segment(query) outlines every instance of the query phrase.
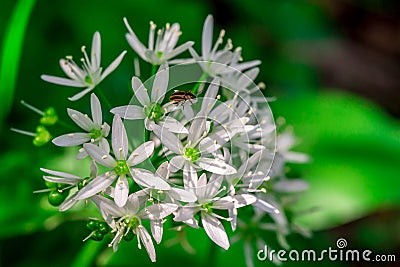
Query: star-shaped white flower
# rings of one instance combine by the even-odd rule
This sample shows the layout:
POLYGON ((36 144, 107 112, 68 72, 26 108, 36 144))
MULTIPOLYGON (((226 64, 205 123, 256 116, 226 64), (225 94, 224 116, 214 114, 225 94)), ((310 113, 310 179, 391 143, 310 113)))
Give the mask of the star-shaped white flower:
POLYGON ((170 163, 170 167, 172 171, 183 169, 184 186, 186 190, 191 191, 197 186, 197 169, 202 169, 216 174, 225 175, 236 173, 235 168, 213 155, 214 152, 220 148, 220 146, 215 144, 213 140, 207 138, 208 133, 206 125, 206 118, 200 114, 200 115, 193 119, 190 126, 185 144, 175 135, 165 128, 155 125, 153 130, 155 134, 160 140, 163 145, 176 155, 171 158, 170 163))
POLYGON ((104 190, 117 180, 114 192, 114 197, 115 203, 119 206, 124 206, 128 197, 129 191, 127 176, 129 176, 138 184, 147 188, 153 188, 163 190, 171 189, 168 183, 145 170, 132 167, 142 162, 151 156, 154 150, 154 142, 150 141, 143 144, 137 148, 128 156, 128 140, 125 128, 120 117, 116 115, 113 120, 112 133, 112 146, 115 157, 115 159, 101 148, 92 144, 84 144, 84 148, 91 158, 101 165, 113 169, 100 175, 79 191, 76 197, 77 200, 88 198, 104 190))
MULTIPOLYGON (((78 111, 71 109, 67 109, 68 114, 73 121, 81 128, 87 132, 68 133, 53 139, 52 141, 55 145, 65 147, 81 145, 88 142, 100 146, 104 151, 109 152, 109 146, 108 142, 106 138, 108 135, 110 130, 110 126, 106 123, 102 121, 102 111, 101 107, 100 102, 96 95, 92 93, 91 98, 91 107, 92 119, 78 111)), ((76 158, 80 159, 86 157, 87 153, 82 148, 76 158)))
POLYGON ((180 36, 182 33, 180 30, 180 26, 177 22, 171 25, 168 22, 165 29, 159 29, 157 32, 157 36, 156 41, 154 37, 156 26, 153 22, 150 22, 149 42, 147 48, 141 43, 130 26, 126 18, 124 18, 124 22, 129 32, 125 35, 127 40, 130 45, 142 59, 154 65, 160 65, 166 62, 180 54, 186 50, 194 44, 195 42, 189 41, 175 48, 180 36))
POLYGON ((223 177, 219 175, 212 174, 208 182, 206 174, 202 174, 199 179, 197 186, 194 191, 194 192, 197 197, 197 203, 191 203, 185 206, 179 208, 175 215, 174 220, 177 221, 181 221, 195 228, 198 228, 198 222, 194 219, 194 215, 200 212, 203 227, 210 239, 218 245, 226 250, 229 248, 230 244, 225 230, 222 224, 219 220, 220 219, 231 221, 233 217, 225 218, 215 213, 214 210, 226 210, 230 211, 235 210, 237 215, 237 209, 253 203, 255 201, 255 197, 247 194, 221 197, 217 197, 220 193, 226 190, 225 186, 221 188, 223 177))
POLYGON ((82 47, 82 51, 84 56, 81 60, 82 64, 82 68, 78 66, 71 56, 67 56, 66 59, 60 59, 60 66, 68 78, 65 78, 47 75, 42 75, 41 78, 48 82, 61 85, 73 87, 81 87, 86 89, 69 98, 69 100, 74 101, 79 99, 91 91, 107 76, 117 68, 127 51, 123 51, 103 72, 103 68, 100 66, 101 62, 101 38, 99 32, 95 32, 92 43, 90 60, 86 50, 85 46, 82 47))
POLYGON ((213 19, 212 15, 208 15, 204 23, 202 34, 202 54, 200 57, 198 54, 192 47, 189 47, 189 51, 196 62, 200 65, 204 72, 213 77, 235 71, 240 71, 259 65, 260 61, 256 60, 248 62, 242 63, 238 63, 241 59, 240 55, 241 49, 237 48, 234 52, 231 51, 232 47, 232 43, 229 38, 226 45, 220 50, 218 50, 219 46, 223 43, 223 38, 225 34, 225 30, 221 30, 220 34, 217 40, 213 46, 213 19))
POLYGON ((129 105, 117 107, 111 110, 112 114, 117 114, 124 119, 133 120, 144 119, 146 129, 151 130, 155 124, 159 124, 173 132, 180 133, 186 130, 181 123, 171 116, 166 116, 172 106, 168 103, 162 107, 161 105, 165 97, 167 91, 169 79, 169 69, 167 64, 160 65, 160 67, 154 78, 153 84, 150 97, 148 91, 138 77, 132 77, 132 87, 136 97, 142 106, 133 105, 129 105))
POLYGON ((157 240, 161 241, 162 235, 162 219, 169 215, 176 210, 178 206, 174 204, 164 203, 166 204, 156 204, 143 208, 136 194, 131 194, 128 199, 124 207, 117 207, 113 201, 101 196, 94 196, 92 199, 98 207, 103 217, 113 229, 115 236, 110 245, 116 251, 120 242, 122 241, 123 237, 132 233, 138 236, 138 246, 141 250, 141 240, 152 262, 156 262, 156 255, 154 246, 151 238, 147 230, 142 224, 142 220, 150 220, 150 224, 153 236, 157 240))
MULTIPOLYGON (((71 187, 75 187, 79 190, 81 186, 84 187, 88 179, 92 179, 96 177, 98 172, 98 169, 94 161, 92 161, 90 167, 90 176, 85 179, 73 174, 62 172, 41 168, 40 170, 48 174, 43 176, 44 180, 52 183, 63 184, 70 186, 66 188, 70 189, 71 187)), ((75 199, 75 198, 79 191, 76 191, 62 202, 59 207, 59 211, 65 211, 73 207, 79 200, 75 199)))

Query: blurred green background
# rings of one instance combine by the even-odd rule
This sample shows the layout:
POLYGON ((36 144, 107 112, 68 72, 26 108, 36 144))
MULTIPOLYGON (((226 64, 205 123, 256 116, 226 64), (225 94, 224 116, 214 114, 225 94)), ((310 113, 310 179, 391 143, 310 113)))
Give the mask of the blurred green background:
MULTIPOLYGON (((266 95, 278 97, 271 105, 276 118, 283 116, 299 138, 299 144, 296 149, 310 154, 313 160, 304 166, 290 166, 290 175, 302 177, 310 183, 310 190, 299 197, 299 201, 293 208, 297 223, 316 231, 310 240, 294 234, 288 238, 292 249, 313 249, 320 250, 335 246, 336 239, 347 238, 349 249, 370 249, 375 253, 396 254, 397 263, 400 259, 400 123, 400 5, 398 1, 358 0, 234 0, 196 1, 168 0, 65 1, 1 0, 0 30, 2 55, 0 94, 1 141, 0 160, 0 266, 142 266, 151 264, 144 250, 138 251, 135 242, 122 245, 117 254, 95 242, 80 242, 88 233, 78 215, 71 212, 60 214, 46 203, 46 194, 33 194, 32 191, 45 188, 39 168, 45 167, 80 173, 71 158, 71 150, 61 150, 50 144, 44 147, 33 147, 31 138, 9 132, 12 127, 34 132, 40 118, 19 104, 21 98, 41 109, 51 106, 56 107, 62 120, 67 120, 65 107, 86 111, 88 98, 72 103, 66 99, 76 93, 76 89, 47 84, 40 79, 41 74, 63 75, 57 61, 67 55, 80 56, 80 47, 84 44, 89 47, 93 33, 97 30, 102 34, 102 64, 107 65, 124 49, 129 51, 120 68, 101 84, 115 106, 126 104, 131 95, 128 89, 135 55, 124 39, 125 28, 121 19, 126 16, 140 39, 146 44, 150 19, 160 26, 168 22, 180 22, 183 33, 180 41, 194 40, 196 49, 200 49, 202 24, 207 14, 214 14, 217 29, 225 29, 234 46, 242 46, 244 60, 259 59, 263 62, 258 80, 267 83, 266 95), (10 29, 10 21, 14 21, 14 27, 10 29)), ((244 266, 243 240, 233 244, 227 252, 217 249, 215 254, 204 231, 189 231, 188 240, 196 251, 194 255, 184 252, 178 244, 167 249, 164 242, 156 247, 158 262, 152 266, 171 264, 177 266, 244 266)), ((366 262, 325 262, 331 266, 367 266, 366 262)), ((255 266, 273 265, 266 262, 258 262, 254 254, 255 266)), ((283 266, 303 266, 301 262, 288 262, 283 266)), ((55 136, 66 129, 49 128, 55 136)), ((173 234, 167 231, 163 241, 172 238, 173 234)), ((382 263, 386 266, 396 266, 396 263, 382 263)), ((142 64, 144 74, 148 65, 142 64)))

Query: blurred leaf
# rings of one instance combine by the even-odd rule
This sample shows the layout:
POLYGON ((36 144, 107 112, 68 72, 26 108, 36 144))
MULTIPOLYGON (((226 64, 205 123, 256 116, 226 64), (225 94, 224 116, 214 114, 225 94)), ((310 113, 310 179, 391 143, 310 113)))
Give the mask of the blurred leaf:
POLYGON ((314 229, 322 229, 345 223, 365 215, 382 206, 400 205, 400 193, 398 189, 400 185, 398 165, 400 157, 400 130, 399 123, 392 120, 376 107, 365 101, 352 95, 336 92, 332 93, 322 93, 316 96, 307 95, 297 99, 287 101, 282 100, 272 104, 272 108, 276 113, 285 117, 288 123, 294 127, 296 135, 301 137, 301 150, 310 153, 314 161, 306 166, 296 167, 303 171, 305 179, 309 181, 311 189, 302 195, 296 208, 303 211, 312 208, 317 208, 314 212, 308 213, 298 218, 299 222, 303 223, 314 229))
POLYGON ((0 66, 1 66, 0 73, 0 99, 2 99, 2 104, 0 108, 0 121, 2 121, 4 117, 8 112, 11 106, 13 98, 18 71, 24 36, 29 18, 36 0, 21 0, 16 3, 15 8, 12 14, 4 36, 2 47, 0 66))

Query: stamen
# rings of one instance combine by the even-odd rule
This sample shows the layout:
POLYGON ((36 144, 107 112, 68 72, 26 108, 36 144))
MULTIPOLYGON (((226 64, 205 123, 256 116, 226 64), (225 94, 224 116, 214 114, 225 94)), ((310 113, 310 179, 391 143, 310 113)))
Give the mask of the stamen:
POLYGON ((44 112, 33 106, 27 103, 23 100, 21 100, 20 103, 29 109, 33 111, 42 116, 43 116, 44 112))
POLYGON ((261 82, 259 82, 257 86, 261 89, 265 89, 266 87, 265 83, 261 82))

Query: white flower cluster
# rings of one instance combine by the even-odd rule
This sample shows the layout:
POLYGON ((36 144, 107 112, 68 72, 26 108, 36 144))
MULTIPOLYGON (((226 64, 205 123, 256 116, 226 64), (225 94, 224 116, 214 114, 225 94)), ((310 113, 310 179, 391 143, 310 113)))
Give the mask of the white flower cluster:
MULTIPOLYGON (((45 181, 56 184, 53 202, 59 206, 60 211, 68 210, 81 200, 89 200, 95 203, 102 217, 101 221, 90 221, 87 227, 93 231, 89 237, 98 241, 106 235, 111 235, 110 244, 116 251, 120 242, 132 240, 137 235, 139 249, 143 244, 152 262, 156 260, 153 238, 159 244, 162 239, 164 222, 171 219, 181 232, 186 227, 203 228, 210 239, 225 250, 231 245, 226 230, 227 224, 234 230, 243 226, 246 220, 240 220, 239 211, 249 206, 254 211, 250 214, 268 214, 281 226, 284 210, 274 194, 305 190, 307 185, 300 179, 292 180, 285 177, 284 166, 287 161, 305 162, 307 156, 288 151, 293 144, 292 135, 287 132, 276 137, 276 128, 267 101, 259 89, 264 85, 254 83, 259 71, 260 60, 243 62, 240 48, 234 49, 230 40, 223 46, 224 30, 213 45, 213 19, 210 14, 205 21, 202 36, 201 57, 193 47, 194 42, 187 42, 175 48, 181 34, 179 24, 168 25, 156 32, 156 25, 151 21, 148 46, 142 45, 125 18, 128 31, 126 39, 136 53, 145 61, 153 65, 154 75, 147 82, 136 76, 132 78, 133 97, 131 102, 124 106, 112 108, 113 120, 111 126, 103 121, 103 112, 100 101, 95 94, 91 93, 91 117, 73 109, 67 109, 69 117, 83 131, 64 134, 52 140, 55 145, 64 147, 75 146, 80 148, 76 156, 77 160, 89 157, 92 161, 90 168, 90 176, 85 178, 63 172, 43 168, 45 181), (183 69, 196 70, 199 74, 197 80, 189 79, 174 85, 172 79, 183 78, 188 74, 183 69), (176 56, 188 50, 192 58, 176 59, 176 56), (145 226, 144 221, 149 221, 151 236, 145 226)), ((94 35, 90 60, 83 47, 82 69, 69 57, 59 63, 69 79, 43 75, 42 79, 52 83, 75 87, 86 87, 69 100, 77 100, 92 90, 118 66, 126 52, 125 51, 103 72, 100 66, 100 33, 94 35)))

